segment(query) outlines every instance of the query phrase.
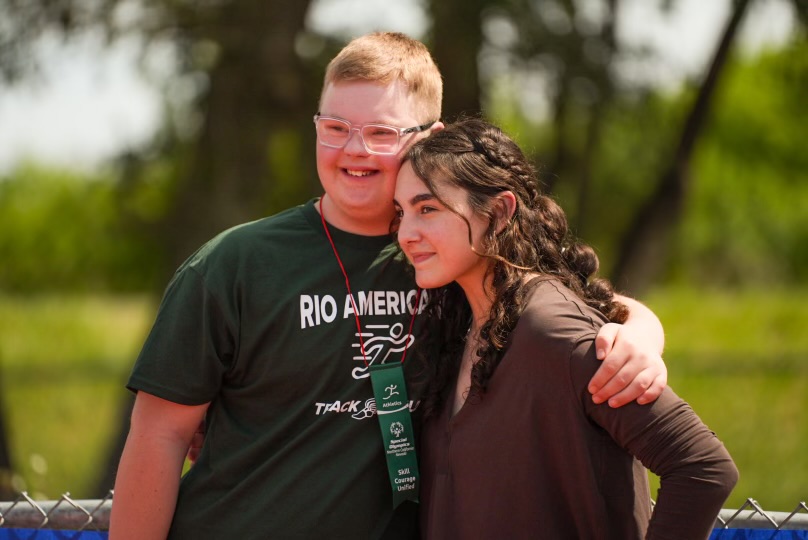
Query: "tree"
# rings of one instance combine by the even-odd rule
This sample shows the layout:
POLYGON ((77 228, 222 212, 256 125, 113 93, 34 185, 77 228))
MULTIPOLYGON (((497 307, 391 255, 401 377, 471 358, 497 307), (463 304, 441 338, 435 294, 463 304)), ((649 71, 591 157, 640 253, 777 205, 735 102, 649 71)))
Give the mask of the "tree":
MULTIPOLYGON (((111 40, 130 33, 141 36, 146 44, 157 42, 170 43, 177 55, 181 76, 197 82, 195 99, 189 109, 199 120, 199 128, 186 134, 168 124, 155 142, 158 156, 171 152, 174 162, 171 194, 164 215, 154 222, 140 224, 161 240, 165 256, 165 276, 205 240, 225 228, 264 215, 272 205, 273 187, 269 173, 298 175, 289 182, 292 193, 309 194, 316 183, 312 159, 290 159, 289 148, 300 157, 303 148, 313 148, 311 121, 311 98, 320 88, 309 89, 304 63, 295 50, 296 40, 302 31, 310 0, 223 0, 211 2, 144 0, 134 3, 123 0, 102 0, 90 3, 79 0, 66 0, 61 2, 0 0, 0 74, 7 83, 31 74, 26 70, 36 41, 47 32, 68 39, 83 32, 100 30, 111 40)), ((130 156, 122 194, 129 193, 152 164, 148 157, 130 156)))
POLYGON ((490 97, 484 105, 490 114, 519 134, 521 142, 534 161, 541 165, 544 190, 562 199, 572 228, 578 235, 585 236, 589 225, 591 187, 595 181, 605 118, 617 94, 619 79, 615 59, 630 52, 616 39, 615 23, 622 7, 620 0, 601 0, 586 3, 563 0, 538 3, 532 0, 500 0, 485 12, 487 62, 488 66, 483 82, 484 92, 490 97), (507 98, 492 98, 505 80, 507 98), (542 116, 534 111, 546 103, 546 111, 542 116))
MULTIPOLYGON (((2 399, 0 399, 0 501, 14 500, 14 491, 12 487, 12 481, 13 470, 9 448, 9 441, 5 424, 5 419, 4 404, 2 399)), ((2 387, 2 378, 0 375, 0 387, 2 387)))
MULTIPOLYGON (((194 9, 182 10, 184 35, 180 41, 190 47, 208 44, 215 52, 215 59, 204 73, 207 78, 207 91, 200 96, 198 107, 202 122, 199 132, 190 145, 169 210, 157 228, 167 241, 168 270, 175 267, 204 241, 223 229, 265 215, 272 191, 270 171, 280 174, 290 173, 278 165, 284 160, 280 139, 294 139, 293 147, 302 148, 311 139, 309 90, 301 61, 295 50, 295 38, 302 29, 309 2, 293 0, 234 0, 213 4, 209 11, 200 15, 194 9)), ((118 458, 125 442, 131 401, 122 406, 120 429, 97 490, 101 494, 110 488, 118 458)), ((298 159, 297 179, 313 177, 310 159, 298 159)))
POLYGON ((763 51, 754 57, 736 56, 727 66, 710 120, 692 165, 694 178, 688 204, 674 241, 675 255, 665 276, 667 280, 735 287, 764 283, 798 287, 808 281, 808 178, 808 156, 804 151, 804 142, 808 137, 808 110, 803 106, 805 90, 808 86, 808 36, 796 33, 790 42, 776 49, 763 51))
MULTIPOLYGON (((144 0, 134 3, 123 0, 102 0, 90 3, 79 0, 66 0, 62 2, 0 0, 0 44, 0 75, 7 83, 31 75, 30 61, 37 41, 43 34, 56 34, 67 40, 86 32, 102 31, 110 40, 126 35, 138 35, 145 44, 169 44, 176 53, 179 71, 176 75, 197 89, 186 116, 198 119, 198 129, 182 131, 166 119, 166 127, 156 138, 154 155, 172 154, 175 164, 170 197, 163 216, 152 223, 139 223, 163 243, 166 276, 203 241, 225 228, 264 215, 275 194, 269 174, 284 172, 282 164, 289 148, 307 148, 313 140, 310 125, 312 95, 318 90, 307 88, 306 66, 295 48, 311 0, 225 0, 201 3, 188 1, 144 0)), ((131 156, 122 195, 127 195, 154 157, 131 156)), ((294 172, 301 178, 313 177, 312 160, 300 160, 294 172)), ((299 185, 298 193, 310 194, 314 180, 299 185)))
POLYGON ((679 142, 671 161, 652 195, 640 209, 622 240, 621 247, 612 279, 620 289, 636 294, 641 293, 657 279, 668 260, 672 232, 681 218, 690 179, 689 170, 696 142, 702 133, 708 118, 712 99, 738 29, 749 4, 749 0, 736 0, 734 6, 706 75, 699 89, 696 99, 683 127, 679 142))
POLYGON ((477 114, 481 108, 479 68, 478 56, 483 46, 482 18, 485 8, 494 2, 483 0, 436 0, 429 3, 432 30, 430 34, 430 43, 433 56, 442 73, 444 81, 444 97, 443 114, 445 119, 452 120, 463 114, 477 114))
MULTIPOLYGON (((310 107, 300 58, 295 51, 295 37, 302 29, 309 2, 294 0, 239 0, 217 3, 221 7, 209 15, 208 25, 187 24, 196 43, 211 41, 218 51, 217 59, 207 72, 208 90, 200 99, 202 125, 188 160, 187 172, 178 179, 177 194, 164 224, 171 240, 172 263, 177 263, 214 234, 225 228, 265 215, 270 189, 269 173, 274 156, 270 152, 275 137, 304 138, 298 127, 307 126, 310 107)), ((302 164, 300 173, 308 169, 302 164)))

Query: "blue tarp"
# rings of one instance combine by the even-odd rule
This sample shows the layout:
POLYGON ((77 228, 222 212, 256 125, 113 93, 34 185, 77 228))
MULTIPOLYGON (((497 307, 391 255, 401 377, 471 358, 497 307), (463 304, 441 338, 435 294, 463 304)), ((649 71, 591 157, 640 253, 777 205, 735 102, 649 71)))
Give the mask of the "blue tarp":
POLYGON ((710 536, 710 540, 808 540, 808 530, 782 530, 778 531, 770 529, 715 529, 710 536))
POLYGON ((42 529, 2 528, 0 528, 0 540, 108 540, 108 532, 90 531, 56 530, 42 529))
MULTIPOLYGON (((80 531, 37 529, 12 529, 0 528, 0 540, 108 540, 108 532, 90 531, 80 531)), ((711 535, 709 540, 808 540, 808 530, 786 530, 778 531, 763 529, 715 529, 711 535)))

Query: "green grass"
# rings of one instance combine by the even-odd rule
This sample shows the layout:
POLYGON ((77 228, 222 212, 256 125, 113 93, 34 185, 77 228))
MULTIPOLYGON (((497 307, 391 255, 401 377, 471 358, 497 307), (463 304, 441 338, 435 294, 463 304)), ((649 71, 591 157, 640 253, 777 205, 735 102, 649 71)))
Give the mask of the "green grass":
MULTIPOLYGON (((669 383, 679 395, 689 402, 702 419, 726 445, 740 470, 740 480, 725 507, 738 508, 749 498, 754 498, 767 510, 791 512, 800 501, 808 500, 808 329, 808 290, 731 293, 678 290, 663 290, 650 295, 645 301, 659 316, 666 330, 666 352, 664 356, 669 369, 669 383)), ((653 478, 652 489, 656 489, 658 482, 653 478)))
POLYGON ((148 297, 104 297, 100 296, 50 297, 18 297, 0 296, 0 380, 2 407, 5 412, 15 473, 14 486, 18 491, 25 489, 37 499, 56 498, 68 491, 74 498, 88 497, 97 480, 94 467, 104 462, 112 440, 114 426, 127 393, 123 385, 153 316, 155 305, 148 297))
MULTIPOLYGON (((735 293, 681 290, 659 290, 643 299, 659 316, 665 326, 667 342, 665 360, 669 367, 669 382, 726 444, 741 471, 741 480, 725 507, 738 508, 751 496, 769 511, 790 511, 808 495, 808 289, 784 291, 735 293)), ((56 498, 69 490, 74 498, 87 497, 96 480, 98 466, 105 461, 122 399, 127 395, 122 386, 154 315, 155 303, 148 297, 21 297, 0 296, 0 397, 7 417, 18 489, 27 489, 36 499, 56 498)))

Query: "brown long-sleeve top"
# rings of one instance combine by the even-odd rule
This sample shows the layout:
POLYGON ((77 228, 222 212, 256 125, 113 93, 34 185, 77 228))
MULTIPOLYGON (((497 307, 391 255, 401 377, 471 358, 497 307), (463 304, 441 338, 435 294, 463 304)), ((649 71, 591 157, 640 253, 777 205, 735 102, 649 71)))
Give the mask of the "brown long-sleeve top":
POLYGON ((425 540, 472 539, 628 539, 641 538, 683 540, 707 538, 720 509, 737 480, 737 469, 723 445, 686 403, 667 388, 655 403, 643 406, 633 403, 617 409, 593 403, 586 386, 599 365, 593 340, 606 319, 557 282, 536 280, 534 292, 510 339, 510 345, 482 397, 472 394, 455 416, 450 418, 451 399, 447 399, 442 412, 425 423, 421 444, 421 530, 425 540), (662 478, 652 515, 646 467, 662 478))

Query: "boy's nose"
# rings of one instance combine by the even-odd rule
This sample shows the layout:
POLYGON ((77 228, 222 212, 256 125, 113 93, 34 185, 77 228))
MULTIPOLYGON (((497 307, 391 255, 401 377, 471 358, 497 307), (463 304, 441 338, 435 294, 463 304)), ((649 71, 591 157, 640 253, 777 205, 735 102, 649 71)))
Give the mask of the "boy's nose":
POLYGON ((345 152, 352 155, 363 155, 368 154, 360 130, 357 128, 352 128, 347 141, 344 147, 345 152))

